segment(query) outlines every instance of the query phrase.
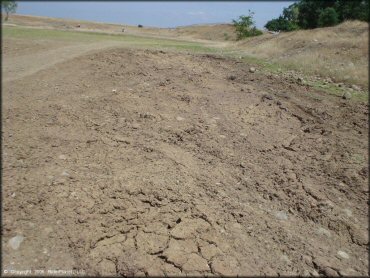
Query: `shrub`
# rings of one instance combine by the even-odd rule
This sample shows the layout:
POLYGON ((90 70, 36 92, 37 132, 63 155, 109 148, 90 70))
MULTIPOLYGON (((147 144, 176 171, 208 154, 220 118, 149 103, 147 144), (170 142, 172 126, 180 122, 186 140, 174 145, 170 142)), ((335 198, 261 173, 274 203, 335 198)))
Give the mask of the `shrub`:
POLYGON ((263 31, 258 30, 255 25, 253 18, 254 13, 250 11, 248 16, 240 16, 238 20, 233 20, 233 24, 236 29, 237 37, 238 40, 248 37, 261 35, 263 31))

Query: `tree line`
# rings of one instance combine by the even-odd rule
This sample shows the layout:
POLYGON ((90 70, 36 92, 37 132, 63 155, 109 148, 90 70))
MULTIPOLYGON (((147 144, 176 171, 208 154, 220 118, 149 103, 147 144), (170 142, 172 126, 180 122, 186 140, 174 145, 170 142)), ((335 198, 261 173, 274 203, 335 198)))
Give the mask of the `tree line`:
MULTIPOLYGON (((369 0, 299 0, 292 4, 288 7, 283 9, 282 14, 277 18, 268 21, 264 27, 270 31, 292 31, 300 29, 311 29, 319 27, 327 27, 336 25, 346 20, 359 20, 369 22, 369 0)), ((254 13, 250 11, 248 16, 240 16, 238 20, 233 20, 233 24, 236 30, 238 40, 239 39, 259 35, 263 33, 256 28, 253 18, 254 13)))
POLYGON ((265 28, 271 31, 291 31, 299 29, 311 29, 319 27, 327 27, 336 25, 346 20, 354 20, 369 21, 369 0, 327 0, 323 1, 313 0, 301 0, 284 9, 282 15, 275 19, 270 20, 266 23, 265 28))

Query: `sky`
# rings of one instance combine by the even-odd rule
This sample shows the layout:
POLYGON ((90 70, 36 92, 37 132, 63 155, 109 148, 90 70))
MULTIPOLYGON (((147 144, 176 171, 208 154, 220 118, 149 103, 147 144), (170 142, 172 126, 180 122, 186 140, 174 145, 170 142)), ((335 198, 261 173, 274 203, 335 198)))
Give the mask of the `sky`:
POLYGON ((196 24, 215 23, 231 23, 233 19, 237 19, 241 15, 247 15, 249 9, 255 13, 254 18, 257 27, 262 28, 268 20, 278 17, 284 8, 292 4, 292 1, 255 1, 233 2, 229 1, 221 2, 181 1, 163 2, 129 2, 119 1, 113 2, 103 1, 91 2, 93 1, 83 2, 72 1, 68 2, 57 1, 55 2, 42 1, 38 2, 31 1, 27 2, 18 1, 17 14, 22 14, 43 16, 94 21, 112 23, 135 25, 141 24, 145 26, 161 27, 166 28, 196 24))

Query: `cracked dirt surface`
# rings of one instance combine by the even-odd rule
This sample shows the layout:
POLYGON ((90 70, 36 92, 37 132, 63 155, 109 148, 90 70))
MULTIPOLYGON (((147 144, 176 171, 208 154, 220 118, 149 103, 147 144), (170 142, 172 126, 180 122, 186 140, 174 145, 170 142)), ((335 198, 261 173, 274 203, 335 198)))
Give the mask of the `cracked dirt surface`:
POLYGON ((183 54, 154 51, 114 49, 84 55, 3 84, 3 269, 26 269, 72 268, 85 270, 87 275, 273 275, 368 275, 368 157, 368 107, 364 104, 343 100, 281 77, 260 72, 249 73, 249 65, 233 60, 204 55, 183 54), (25 238, 17 251, 9 247, 8 240, 18 234, 25 238))

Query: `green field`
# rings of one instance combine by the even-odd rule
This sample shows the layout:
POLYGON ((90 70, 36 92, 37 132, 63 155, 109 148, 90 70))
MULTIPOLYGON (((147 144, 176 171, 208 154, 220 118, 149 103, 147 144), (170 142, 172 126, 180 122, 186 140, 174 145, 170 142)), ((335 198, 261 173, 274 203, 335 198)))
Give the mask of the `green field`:
POLYGON ((5 26, 2 30, 4 38, 10 37, 11 38, 49 40, 57 40, 69 42, 90 43, 104 41, 112 41, 121 42, 125 45, 128 45, 132 47, 139 47, 141 46, 151 48, 184 50, 201 53, 215 53, 220 50, 199 43, 180 40, 145 37, 132 35, 120 34, 112 34, 96 32, 77 31, 41 29, 32 28, 12 27, 5 26))

